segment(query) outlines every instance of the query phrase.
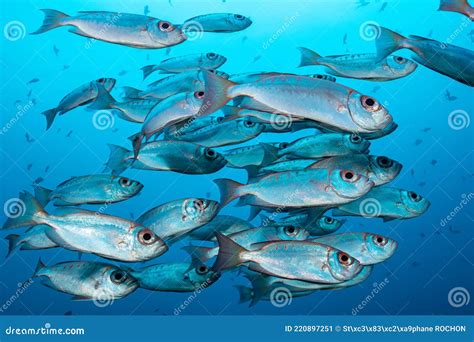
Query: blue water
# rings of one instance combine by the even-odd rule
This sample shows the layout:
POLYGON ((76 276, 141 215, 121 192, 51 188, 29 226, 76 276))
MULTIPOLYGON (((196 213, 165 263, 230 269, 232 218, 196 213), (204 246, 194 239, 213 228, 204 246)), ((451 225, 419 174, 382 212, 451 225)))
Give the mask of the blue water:
MULTIPOLYGON (((428 213, 416 219, 385 223, 377 219, 349 219, 340 231, 368 231, 389 236, 400 242, 398 249, 392 258, 376 267, 368 280, 360 285, 343 290, 317 292, 307 297, 294 298, 291 304, 280 309, 264 301, 251 308, 238 302, 237 284, 249 285, 243 277, 227 273, 217 283, 190 300, 188 294, 152 292, 138 289, 135 293, 104 308, 97 307, 91 302, 73 302, 69 296, 44 287, 37 281, 12 300, 20 282, 27 280, 32 274, 39 257, 48 265, 77 259, 77 254, 63 249, 40 251, 17 251, 8 258, 0 260, 0 303, 3 314, 34 315, 73 313, 83 315, 173 315, 176 308, 188 301, 182 315, 251 315, 255 314, 326 315, 350 315, 360 303, 363 307, 358 314, 421 314, 473 314, 473 302, 457 308, 447 302, 450 289, 462 287, 474 295, 473 203, 468 203, 445 225, 440 222, 462 201, 462 195, 473 192, 473 125, 456 131, 449 126, 448 117, 453 110, 464 110, 468 116, 474 114, 473 89, 421 66, 413 74, 396 81, 381 83, 339 78, 339 82, 376 97, 389 108, 399 126, 391 135, 372 142, 371 153, 388 156, 403 163, 404 169, 392 185, 415 191, 428 198, 432 203, 428 213), (373 292, 373 284, 386 281, 386 286, 367 303, 362 301, 373 292), (458 99, 449 102, 445 96, 446 89, 458 99)), ((116 89, 126 85, 144 87, 140 67, 167 58, 165 50, 141 50, 100 42, 87 49, 85 38, 68 33, 66 28, 60 28, 40 35, 26 35, 17 40, 1 39, 1 118, 0 151, 1 203, 18 196, 20 190, 29 190, 38 177, 44 178, 42 186, 53 187, 69 177, 100 172, 108 156, 107 142, 129 147, 128 137, 140 127, 116 118, 112 128, 97 130, 92 123, 92 113, 80 108, 58 118, 51 129, 46 132, 42 111, 54 107, 65 94, 79 85, 100 77, 118 78, 116 89), (53 45, 60 51, 57 57, 53 50, 53 45), (40 81, 28 84, 34 77, 40 81), (35 141, 27 142, 25 134, 35 141)), ((141 1, 17 0, 2 2, 1 27, 12 21, 19 21, 29 33, 36 30, 42 22, 41 8, 53 8, 72 15, 81 10, 105 10, 142 14, 146 4, 151 11, 149 15, 179 23, 196 15, 215 12, 235 12, 251 17, 254 24, 244 31, 230 34, 205 33, 203 37, 171 48, 170 56, 212 51, 226 56, 229 60, 221 69, 229 73, 256 71, 298 72, 298 46, 305 46, 325 55, 374 51, 374 42, 362 40, 358 30, 365 21, 374 21, 404 34, 416 34, 444 41, 456 31, 452 44, 473 50, 472 24, 459 14, 436 11, 438 0, 388 1, 388 6, 380 13, 383 2, 371 0, 367 6, 357 8, 357 1, 262 1, 257 5, 252 1, 141 1), (347 45, 342 43, 347 33, 347 45)), ((174 173, 127 170, 124 175, 139 180, 146 186, 140 195, 125 202, 110 205, 105 212, 125 217, 136 217, 150 208, 173 199, 189 197, 219 198, 218 190, 211 180, 222 177, 245 181, 245 171, 225 168, 216 174, 192 176, 174 173)), ((292 134, 264 134, 249 142, 289 141, 314 132, 307 130, 292 134)), ((187 241, 177 244, 157 262, 174 262, 187 260, 187 255, 180 249, 187 241)), ((248 209, 230 206, 222 212, 246 218, 248 209)), ((2 238, 0 255, 6 255, 7 243, 2 238)), ((303 72, 321 72, 320 67, 309 67, 303 72)), ((83 255, 85 260, 101 260, 95 255, 83 255)), ((409 51, 399 51, 400 55, 411 56, 409 51)))

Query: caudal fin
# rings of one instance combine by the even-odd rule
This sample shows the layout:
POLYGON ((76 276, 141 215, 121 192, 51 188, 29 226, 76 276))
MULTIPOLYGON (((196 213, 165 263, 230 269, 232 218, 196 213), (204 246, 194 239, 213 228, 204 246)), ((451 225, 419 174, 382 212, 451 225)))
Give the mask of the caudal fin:
POLYGON ((383 27, 379 27, 380 32, 375 42, 376 42, 377 56, 378 60, 381 60, 385 58, 395 51, 399 49, 404 48, 403 43, 407 38, 395 32, 383 27))
POLYGON ((300 64, 297 66, 300 67, 313 65, 317 65, 319 64, 318 60, 322 56, 317 53, 307 48, 301 47, 299 47, 300 55, 300 64))
POLYGON ((50 9, 42 9, 43 12, 45 16, 43 22, 42 26, 36 31, 30 34, 39 34, 50 30, 61 26, 65 25, 65 19, 70 17, 68 15, 59 11, 50 9))
POLYGON ((45 270, 46 266, 41 260, 42 259, 39 259, 33 275, 32 277, 36 277, 44 275, 41 273, 45 270))
POLYGON ((152 73, 156 70, 157 70, 157 66, 155 65, 148 65, 141 68, 141 69, 143 72, 143 80, 144 80, 152 73))
POLYGON ((228 89, 237 84, 228 80, 206 70, 202 69, 202 71, 204 78, 205 90, 205 94, 203 100, 202 105, 198 113, 200 115, 204 115, 212 113, 223 107, 223 106, 232 99, 228 95, 228 89))
POLYGON ((52 190, 36 185, 34 188, 35 197, 39 203, 43 206, 45 206, 49 203, 52 190))
POLYGON ((219 271, 231 268, 237 266, 246 261, 245 259, 241 257, 241 253, 248 251, 230 238, 216 231, 216 236, 219 246, 219 250, 216 261, 212 268, 215 271, 219 271))
POLYGON ((137 158, 141 148, 142 142, 145 136, 142 132, 141 132, 134 134, 128 138, 132 143, 133 148, 133 152, 134 158, 137 158))
POLYGON ((125 87, 122 87, 123 95, 124 98, 133 99, 139 99, 143 97, 139 94, 142 92, 142 90, 127 86, 123 86, 125 87))
POLYGON ((213 182, 218 186, 220 193, 220 207, 222 208, 233 200, 243 195, 239 193, 239 188, 245 185, 229 179, 217 179, 213 182))
POLYGON ((440 2, 439 11, 444 11, 457 12, 462 14, 466 14, 466 9, 469 5, 468 6, 467 0, 441 0, 440 2))
POLYGON ((58 112, 56 108, 52 108, 54 109, 47 110, 41 113, 46 117, 46 130, 47 130, 51 127, 58 112))
POLYGON ((238 290, 239 294, 239 304, 242 304, 251 301, 253 297, 253 291, 251 288, 241 285, 235 285, 237 286, 233 286, 238 290))
POLYGON ((6 215, 8 218, 1 229, 10 229, 24 227, 32 225, 44 223, 43 216, 47 215, 42 206, 30 193, 26 192, 21 192, 19 198, 11 199, 11 201, 5 209, 6 215))
POLYGON ((18 246, 22 244, 23 241, 22 240, 20 235, 15 234, 11 234, 5 237, 5 238, 8 242, 9 246, 8 247, 8 251, 6 257, 8 257, 18 246))
POLYGON ((110 151, 109 157, 106 163, 107 168, 112 171, 112 173, 117 175, 120 174, 128 168, 130 164, 131 151, 119 146, 111 144, 108 144, 110 151))
POLYGON ((185 246, 181 248, 188 253, 191 257, 195 264, 195 260, 197 260, 201 263, 204 263, 209 260, 215 256, 217 251, 216 248, 197 246, 185 246))

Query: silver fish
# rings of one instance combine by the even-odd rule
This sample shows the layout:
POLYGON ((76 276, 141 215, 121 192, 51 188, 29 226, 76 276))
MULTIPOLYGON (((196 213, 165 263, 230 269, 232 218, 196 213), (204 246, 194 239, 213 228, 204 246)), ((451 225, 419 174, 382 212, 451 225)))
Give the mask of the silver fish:
POLYGON ((226 235, 254 228, 254 227, 251 223, 247 221, 233 216, 223 215, 218 215, 211 221, 205 225, 200 227, 189 234, 191 238, 199 240, 215 240, 215 233, 220 232, 226 235))
POLYGON ((223 154, 224 158, 227 160, 229 167, 239 168, 243 168, 252 165, 257 166, 261 166, 269 164, 275 161, 278 157, 278 148, 266 143, 259 143, 259 144, 236 148, 224 151, 223 154))
POLYGON ((124 102, 114 102, 109 104, 109 108, 116 110, 119 117, 127 121, 138 123, 143 123, 150 112, 154 107, 158 104, 159 100, 153 99, 140 99, 128 100, 124 102))
POLYGON ((178 28, 170 22, 147 16, 117 12, 95 11, 81 11, 77 16, 70 16, 64 13, 54 10, 48 9, 44 9, 45 18, 41 27, 31 34, 39 34, 63 26, 74 26, 68 31, 78 35, 107 42, 138 48, 157 49, 176 45, 186 40, 185 34, 178 28))
POLYGON ((280 218, 276 221, 267 216, 261 215, 262 221, 262 225, 292 226, 304 229, 312 236, 320 236, 334 233, 336 231, 345 223, 345 220, 338 220, 328 216, 321 216, 320 210, 309 209, 296 213, 289 212, 287 216, 280 218))
POLYGON ((18 247, 22 250, 36 250, 54 248, 59 246, 46 236, 47 225, 35 225, 27 230, 24 234, 20 235, 16 234, 11 234, 5 237, 6 240, 8 240, 9 246, 7 257, 18 247))
POLYGON ((241 31, 248 27, 253 23, 250 19, 240 14, 226 13, 211 13, 213 14, 200 15, 186 20, 180 27, 188 36, 192 35, 193 36, 201 32, 210 32, 227 33, 241 31))

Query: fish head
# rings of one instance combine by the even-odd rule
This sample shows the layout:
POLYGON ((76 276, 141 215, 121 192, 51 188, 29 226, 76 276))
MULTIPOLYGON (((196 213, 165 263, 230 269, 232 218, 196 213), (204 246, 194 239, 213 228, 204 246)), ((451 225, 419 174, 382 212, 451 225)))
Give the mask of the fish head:
POLYGON ((249 118, 244 119, 236 121, 237 127, 238 129, 244 136, 255 135, 263 131, 265 127, 263 124, 253 121, 249 118))
POLYGON ((346 199, 356 199, 364 195, 374 186, 374 182, 367 177, 357 173, 353 170, 349 169, 335 169, 330 171, 330 188, 340 197, 346 199))
POLYGON ((228 18, 226 19, 231 23, 233 28, 237 31, 239 30, 243 30, 250 26, 252 23, 251 19, 240 14, 229 14, 228 18))
POLYGON ((212 70, 207 70, 210 72, 215 74, 219 77, 227 79, 231 76, 228 73, 221 71, 210 69, 212 70))
POLYGON ((147 32, 151 40, 164 47, 178 44, 186 40, 187 37, 182 30, 174 25, 170 22, 164 20, 154 19, 149 21, 147 25, 147 32))
POLYGON ((277 226, 273 228, 275 229, 278 239, 283 240, 305 240, 309 237, 309 233, 306 229, 296 227, 292 225, 289 225, 285 226, 277 226))
POLYGON ((369 141, 356 134, 344 134, 343 137, 344 143, 345 145, 350 151, 358 153, 367 153, 369 149, 370 145, 369 141))
POLYGON ((125 270, 115 266, 105 266, 100 282, 100 285, 97 290, 98 297, 105 296, 111 298, 120 298, 125 296, 129 294, 135 290, 138 286, 138 281, 125 270))
POLYGON ((341 227, 344 222, 343 220, 339 220, 328 216, 323 216, 318 219, 317 223, 320 228, 324 231, 324 233, 328 234, 332 233, 336 231, 341 227))
POLYGON ((370 233, 364 233, 364 247, 363 245, 364 252, 368 253, 373 261, 373 263, 379 263, 384 261, 392 256, 397 248, 398 244, 395 240, 384 236, 370 233))
POLYGON ((113 177, 113 192, 112 196, 117 197, 117 199, 124 199, 132 197, 137 194, 143 189, 144 185, 137 181, 130 179, 126 177, 113 177))
POLYGON ((346 253, 337 249, 327 246, 328 251, 327 254, 327 263, 329 267, 329 270, 334 278, 341 281, 344 281, 352 278, 356 275, 361 271, 362 266, 358 260, 346 253))
POLYGON ((142 226, 136 226, 131 232, 133 235, 133 252, 137 260, 148 260, 152 258, 156 257, 164 253, 168 250, 168 247, 163 240, 150 229, 142 226))
POLYGON ((417 63, 414 62, 410 60, 400 56, 388 56, 386 60, 387 65, 390 70, 394 75, 401 76, 407 75, 413 72, 417 67, 417 63))
POLYGON ((116 83, 116 79, 112 78, 100 78, 96 80, 97 83, 102 85, 107 91, 111 91, 112 90, 116 83))
POLYGON ((187 271, 184 277, 191 282, 196 288, 201 287, 205 288, 212 284, 220 278, 221 273, 214 271, 204 264, 199 264, 187 271))
POLYGON ((225 159, 223 155, 211 148, 207 147, 199 146, 197 153, 195 166, 203 172, 207 172, 220 170, 222 168, 227 164, 227 160, 225 159))
POLYGON ((424 213, 430 207, 430 202, 425 198, 418 194, 412 191, 401 190, 401 201, 404 207, 408 212, 414 216, 418 216, 424 213))
POLYGON ((184 199, 182 206, 182 220, 187 222, 191 221, 197 224, 204 224, 212 220, 216 215, 218 211, 219 203, 215 201, 207 199, 195 198, 184 199))
POLYGON ((205 69, 214 69, 219 67, 224 64, 227 60, 227 58, 223 56, 213 52, 210 52, 203 55, 203 67, 205 67, 205 69))
POLYGON ((383 129, 393 121, 392 117, 383 105, 376 100, 375 98, 352 91, 348 100, 348 108, 352 121, 359 127, 368 131, 375 131, 383 129))
POLYGON ((369 156, 369 166, 370 170, 375 176, 374 182, 378 185, 384 184, 389 182, 396 178, 400 173, 402 168, 402 164, 385 156, 369 156))

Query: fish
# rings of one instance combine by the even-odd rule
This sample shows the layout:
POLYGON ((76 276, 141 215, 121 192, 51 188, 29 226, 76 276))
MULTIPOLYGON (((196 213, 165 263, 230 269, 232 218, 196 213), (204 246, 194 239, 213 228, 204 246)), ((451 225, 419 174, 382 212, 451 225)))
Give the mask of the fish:
MULTIPOLYGON (((303 229, 298 228, 291 226, 269 226, 265 227, 254 228, 226 235, 229 238, 244 248, 250 250, 254 249, 254 244, 263 242, 284 240, 295 241, 305 240, 309 237, 309 233, 303 229)), ((189 253, 193 257, 203 263, 218 255, 219 247, 186 246, 182 248, 189 253)))
POLYGON ((138 288, 138 282, 126 271, 114 265, 99 262, 79 261, 64 262, 51 266, 47 266, 40 260, 39 260, 33 277, 41 277, 43 280, 43 284, 57 291, 73 295, 74 300, 111 300, 123 298, 133 292, 138 288))
POLYGON ((164 133, 164 140, 173 140, 181 135, 194 132, 202 128, 214 125, 220 123, 224 120, 224 116, 221 115, 220 111, 214 113, 204 117, 192 117, 182 122, 173 125, 167 128, 164 133))
POLYGON ((53 51, 57 58, 58 54, 59 56, 59 52, 60 50, 55 46, 57 45, 53 45, 53 51))
POLYGON ((42 224, 49 226, 45 233, 51 240, 60 246, 70 250, 95 254, 106 258, 128 262, 133 262, 149 260, 162 254, 167 251, 168 247, 160 238, 149 229, 138 224, 138 223, 117 217, 94 212, 80 211, 82 212, 56 216, 48 214, 40 203, 28 192, 21 192, 19 198, 24 204, 24 212, 23 216, 9 218, 3 225, 3 229, 9 229, 42 224))
POLYGON ((212 70, 221 67, 227 60, 227 58, 214 52, 209 52, 207 53, 203 53, 193 54, 170 58, 162 61, 158 64, 145 66, 140 69, 143 71, 143 79, 145 79, 155 71, 159 71, 160 74, 175 73, 179 73, 193 70, 208 69, 212 70))
POLYGON ((61 183, 53 190, 38 186, 35 186, 35 198, 45 207, 50 201, 56 206, 70 206, 86 204, 97 204, 114 203, 123 201, 137 195, 143 188, 143 184, 135 180, 124 177, 118 177, 113 175, 99 174, 88 175, 73 177, 61 183))
POLYGON ((359 93, 354 90, 334 82, 308 77, 287 75, 267 77, 260 81, 244 84, 237 84, 204 71, 205 87, 203 102, 202 115, 212 112, 220 108, 233 98, 240 96, 248 96, 262 104, 270 107, 281 114, 288 114, 297 113, 299 117, 329 125, 352 133, 371 132, 383 129, 392 122, 392 117, 387 111, 376 99, 359 93))
POLYGON ((250 140, 262 133, 264 129, 263 125, 247 119, 240 120, 233 120, 233 121, 217 123, 211 126, 204 127, 192 132, 184 134, 176 135, 173 138, 177 140, 192 142, 207 147, 218 147, 237 144, 250 140))
MULTIPOLYGON (((77 16, 70 16, 57 10, 47 9, 42 9, 45 16, 42 26, 36 31, 30 34, 40 34, 59 27, 66 26, 72 26, 69 32, 88 38, 135 48, 152 49, 158 49, 173 46, 181 43, 186 40, 185 34, 175 25, 168 21, 144 15, 133 14, 117 12, 97 11, 81 11, 77 16)), ((88 44, 92 44, 92 39, 88 44)))
POLYGON ((278 157, 278 148, 266 143, 259 143, 259 144, 241 147, 236 148, 227 150, 222 153, 224 157, 228 162, 227 166, 235 168, 243 168, 250 165, 259 166, 267 165, 275 161, 278 157))
POLYGON ((31 80, 27 82, 27 84, 31 84, 39 82, 39 79, 38 78, 35 78, 31 79, 31 80))
POLYGON ((378 156, 362 154, 355 154, 351 155, 331 157, 317 161, 308 167, 309 169, 318 168, 327 168, 331 169, 336 168, 346 168, 354 170, 357 173, 367 176, 370 180, 374 182, 374 186, 379 186, 393 181, 400 173, 402 169, 402 164, 385 156, 378 156))
POLYGON ((354 153, 368 153, 370 142, 355 134, 329 133, 324 134, 317 134, 301 138, 288 144, 288 146, 278 151, 278 156, 282 157, 284 156, 288 159, 296 159, 317 158, 338 156, 345 155, 350 155, 354 153))
POLYGON ((389 56, 380 60, 377 54, 368 53, 360 54, 354 54, 327 56, 322 56, 315 52, 306 48, 300 47, 301 58, 299 67, 318 65, 326 67, 326 72, 332 75, 342 77, 375 81, 388 81, 408 76, 416 70, 417 66, 415 62, 401 56, 389 56))
POLYGON ((350 170, 328 169, 313 169, 309 170, 290 171, 266 175, 247 185, 239 183, 229 179, 218 179, 214 180, 221 193, 221 208, 233 200, 244 196, 244 204, 269 207, 299 208, 317 206, 334 206, 352 201, 364 195, 373 187, 374 183, 367 178, 350 170))
POLYGON ((332 214, 335 216, 360 216, 369 218, 376 217, 382 218, 385 222, 395 219, 407 219, 417 217, 426 212, 430 206, 430 202, 425 198, 415 192, 393 187, 375 187, 364 196, 350 203, 338 206, 338 208, 333 210, 332 214))
POLYGON ((100 100, 99 95, 111 91, 114 86, 115 86, 116 80, 112 78, 101 78, 82 85, 68 93, 65 97, 62 98, 57 107, 47 110, 42 113, 46 118, 48 130, 51 126, 57 114, 62 115, 78 107, 90 104, 96 100, 100 100), (106 92, 100 92, 101 89, 105 89, 106 92))
POLYGON ((266 216, 261 215, 262 225, 271 225, 292 226, 304 229, 312 236, 320 236, 336 232, 345 222, 345 220, 340 220, 327 216, 322 216, 319 210, 308 209, 301 212, 295 213, 289 212, 288 215, 275 221, 266 216))
POLYGON ((109 144, 110 152, 109 158, 106 164, 106 168, 110 169, 113 174, 120 174, 128 168, 159 171, 171 171, 188 174, 207 174, 216 172, 223 168, 227 162, 221 154, 210 148, 207 148, 193 143, 181 141, 169 141, 163 140, 145 144, 141 148, 138 156, 134 159, 134 152, 119 146, 109 144))
POLYGON ((385 261, 391 257, 397 248, 398 243, 394 240, 384 236, 365 232, 351 232, 342 234, 328 235, 310 240, 322 244, 330 246, 345 252, 359 261, 361 265, 374 265, 385 261))
POLYGON ((138 281, 140 288, 156 291, 171 292, 192 292, 200 289, 202 290, 208 287, 217 281, 221 274, 210 269, 205 265, 193 265, 186 263, 168 263, 166 264, 158 264, 146 267, 142 269, 130 272, 133 277, 138 281))
POLYGON ((249 27, 253 23, 250 19, 240 14, 228 13, 212 13, 193 17, 185 21, 180 27, 185 33, 190 32, 195 35, 198 32, 206 32, 229 33, 241 31, 249 27))
POLYGON ((290 171, 302 170, 314 164, 315 164, 315 159, 293 159, 291 160, 276 161, 275 163, 262 167, 257 170, 258 174, 264 174, 281 172, 290 171))
POLYGON ((444 75, 469 86, 474 86, 474 63, 471 62, 474 60, 474 51, 423 37, 412 35, 407 38, 395 32, 381 26, 379 36, 375 41, 379 59, 381 59, 397 50, 406 48, 414 52, 414 60, 418 63, 434 71, 444 75))
POLYGON ((47 225, 36 225, 26 230, 22 235, 14 234, 10 234, 5 237, 9 245, 8 250, 7 257, 15 250, 18 248, 21 250, 36 250, 54 248, 59 246, 46 235, 47 225))
POLYGON ((379 12, 383 12, 387 6, 388 4, 388 2, 383 2, 381 8, 380 6, 379 12))
POLYGON ((219 248, 219 252, 212 270, 219 271, 238 266, 244 263, 249 263, 249 269, 265 274, 282 278, 325 283, 339 283, 352 278, 361 271, 362 267, 358 261, 346 253, 329 246, 307 241, 272 241, 259 244, 260 248, 251 251, 244 248, 225 235, 216 232, 219 248))
POLYGON ((468 4, 467 0, 440 0, 440 4, 438 10, 441 11, 456 12, 461 14, 467 17, 472 21, 474 21, 474 8, 468 4))
POLYGON ((25 135, 26 140, 28 143, 36 141, 35 140, 35 139, 30 137, 30 136, 27 132, 25 135))
POLYGON ((191 231, 189 235, 192 239, 201 240, 208 240, 210 241, 215 240, 215 233, 218 232, 227 235, 235 233, 246 230, 255 228, 251 223, 247 221, 233 216, 225 215, 217 215, 215 218, 205 225, 202 226, 195 230, 191 231))
POLYGON ((282 290, 283 286, 279 286, 278 289, 272 289, 267 292, 263 295, 258 294, 258 299, 254 300, 255 296, 256 298, 255 290, 249 287, 241 285, 236 285, 234 286, 239 293, 239 304, 243 304, 249 302, 249 308, 255 305, 261 300, 272 301, 280 292, 284 291, 291 294, 291 298, 296 298, 310 295, 315 292, 312 290, 304 291, 300 291, 282 290))
POLYGON ((146 5, 145 4, 143 12, 146 17, 150 12, 149 7, 150 6, 146 5))
POLYGON ((450 101, 454 101, 458 98, 457 97, 450 94, 449 90, 446 90, 445 92, 445 96, 446 100, 450 101))
POLYGON ((193 230, 211 221, 218 214, 218 202, 212 200, 197 198, 185 198, 176 200, 160 205, 149 210, 140 216, 136 221, 142 225, 150 229, 168 244, 170 244, 171 240, 175 240, 179 237, 188 234, 193 230))

